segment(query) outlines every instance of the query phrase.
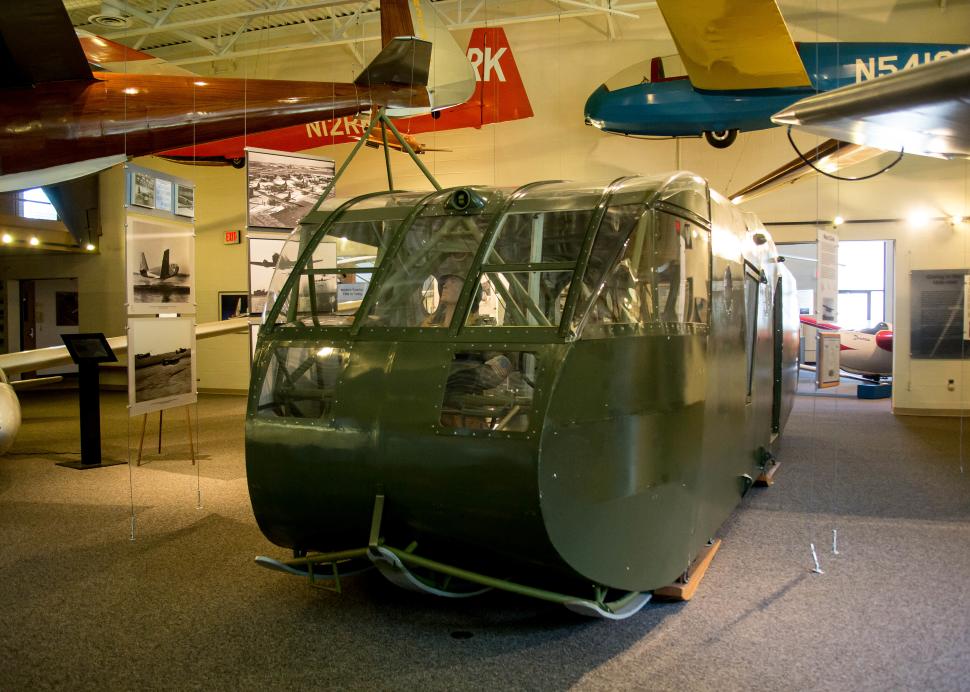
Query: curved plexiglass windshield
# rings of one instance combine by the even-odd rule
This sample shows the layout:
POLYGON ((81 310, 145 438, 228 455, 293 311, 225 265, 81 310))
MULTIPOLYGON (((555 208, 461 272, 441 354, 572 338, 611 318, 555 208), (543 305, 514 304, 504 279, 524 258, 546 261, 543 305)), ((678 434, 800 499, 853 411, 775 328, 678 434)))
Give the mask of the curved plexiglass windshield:
POLYGON ((419 193, 382 195, 361 200, 332 225, 314 249, 312 255, 297 268, 297 261, 318 226, 310 223, 301 224, 289 237, 279 253, 267 298, 269 307, 279 298, 283 301, 275 323, 293 326, 350 326, 370 286, 371 277, 383 258, 391 237, 401 221, 424 195, 419 193), (288 294, 280 295, 293 270, 299 273, 299 281, 288 294))
POLYGON ((687 78, 686 70, 678 54, 651 58, 635 64, 622 70, 603 82, 610 92, 644 83, 668 81, 687 78))

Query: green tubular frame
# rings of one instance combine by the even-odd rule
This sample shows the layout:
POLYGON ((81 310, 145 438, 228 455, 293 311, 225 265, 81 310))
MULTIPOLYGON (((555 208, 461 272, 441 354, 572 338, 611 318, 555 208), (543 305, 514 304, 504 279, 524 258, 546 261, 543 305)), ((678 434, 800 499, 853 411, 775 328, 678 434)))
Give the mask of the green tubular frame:
POLYGON ((641 592, 629 592, 614 601, 606 602, 607 588, 593 584, 594 595, 592 599, 538 588, 482 574, 416 555, 413 551, 414 543, 405 550, 384 544, 377 536, 381 514, 382 495, 376 499, 369 547, 326 553, 314 553, 303 557, 279 561, 284 565, 295 568, 306 568, 309 581, 315 586, 319 580, 314 575, 313 566, 332 565, 336 587, 329 589, 340 593, 338 562, 346 560, 370 556, 373 548, 380 547, 392 553, 403 563, 433 571, 446 577, 456 578, 523 596, 563 605, 583 601, 593 602, 608 612, 615 612, 638 596, 641 592))

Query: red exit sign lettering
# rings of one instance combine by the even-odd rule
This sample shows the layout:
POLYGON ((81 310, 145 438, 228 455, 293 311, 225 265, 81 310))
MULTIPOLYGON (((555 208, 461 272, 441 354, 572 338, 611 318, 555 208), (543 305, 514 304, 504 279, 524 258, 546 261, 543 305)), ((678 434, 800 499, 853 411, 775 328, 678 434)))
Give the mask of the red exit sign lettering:
POLYGON ((230 245, 233 244, 240 244, 241 240, 241 234, 239 230, 233 230, 229 231, 225 231, 224 236, 224 244, 230 245))

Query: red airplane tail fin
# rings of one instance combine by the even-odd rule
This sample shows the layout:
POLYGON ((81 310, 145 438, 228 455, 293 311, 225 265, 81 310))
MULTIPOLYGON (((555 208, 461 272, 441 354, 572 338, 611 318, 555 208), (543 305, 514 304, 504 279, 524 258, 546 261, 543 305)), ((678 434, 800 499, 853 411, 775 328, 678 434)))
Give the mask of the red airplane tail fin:
POLYGON ((468 101, 452 108, 446 108, 436 112, 433 117, 429 115, 407 118, 397 123, 401 131, 411 134, 467 128, 480 128, 484 125, 532 117, 533 112, 510 46, 502 28, 475 28, 470 38, 466 54, 475 74, 475 91, 468 101))
POLYGON ((475 28, 470 38, 467 55, 476 73, 477 80, 476 91, 470 102, 478 105, 481 112, 481 125, 533 117, 533 112, 510 46, 503 28, 475 28))

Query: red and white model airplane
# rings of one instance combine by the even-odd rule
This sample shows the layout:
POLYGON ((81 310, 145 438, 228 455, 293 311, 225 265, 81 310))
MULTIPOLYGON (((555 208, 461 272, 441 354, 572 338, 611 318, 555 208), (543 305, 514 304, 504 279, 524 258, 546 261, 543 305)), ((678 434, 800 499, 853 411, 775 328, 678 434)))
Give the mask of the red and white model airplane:
POLYGON ((841 344, 840 353, 840 366, 842 370, 872 379, 892 376, 893 331, 890 324, 882 322, 871 328, 860 330, 848 330, 831 323, 819 321, 810 316, 800 316, 801 324, 811 329, 807 330, 806 338, 815 338, 812 329, 839 332, 841 344))

